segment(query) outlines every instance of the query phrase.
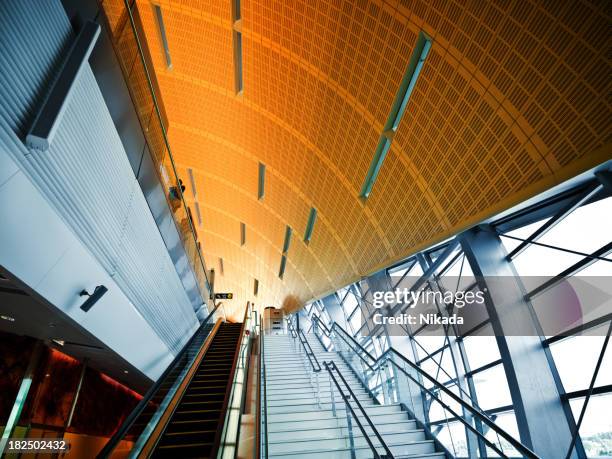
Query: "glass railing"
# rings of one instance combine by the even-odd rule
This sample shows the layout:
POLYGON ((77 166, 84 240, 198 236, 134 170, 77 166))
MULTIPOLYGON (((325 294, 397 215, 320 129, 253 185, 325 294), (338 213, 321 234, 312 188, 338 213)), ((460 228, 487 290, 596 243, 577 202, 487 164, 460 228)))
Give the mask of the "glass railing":
POLYGON ((259 337, 258 341, 259 347, 259 359, 258 397, 258 412, 259 420, 258 425, 259 447, 259 452, 258 457, 264 459, 268 459, 268 431, 267 408, 267 394, 266 381, 267 377, 266 373, 265 352, 265 335, 262 324, 263 318, 260 314, 259 319, 259 337))
POLYGON ((461 393, 454 391, 438 381, 392 347, 388 349, 378 358, 374 357, 340 326, 335 322, 328 328, 315 314, 312 318, 314 322, 313 331, 319 337, 324 336, 331 340, 331 346, 350 367, 370 393, 382 404, 390 404, 401 403, 414 419, 424 428, 454 457, 515 457, 538 458, 538 456, 496 424, 494 419, 477 406, 465 400, 461 393), (470 453, 468 435, 473 438, 474 448, 470 453), (483 427, 477 429, 477 423, 483 427))
POLYGON ((316 395, 316 401, 319 406, 321 406, 320 395, 321 390, 320 379, 320 375, 322 368, 306 337, 301 329, 297 329, 289 317, 286 320, 290 337, 292 338, 292 343, 294 352, 301 357, 303 364, 307 369, 307 373, 310 379, 310 383, 314 390, 316 395))
POLYGON ((103 0, 104 24, 110 36, 144 134, 147 148, 154 163, 157 176, 164 190, 165 197, 203 301, 213 297, 204 259, 201 251, 192 211, 185 199, 184 192, 187 179, 182 180, 179 176, 167 134, 167 122, 158 87, 153 71, 152 64, 146 44, 136 2, 124 0, 103 0))
POLYGON ((239 346, 238 354, 225 417, 218 454, 216 458, 224 458, 228 459, 237 457, 237 451, 240 440, 240 435, 242 424, 242 415, 247 411, 251 411, 245 408, 246 398, 246 392, 253 338, 256 336, 257 312, 254 306, 247 302, 243 323, 241 339, 239 346))
POLYGON ((136 457, 158 424, 161 417, 168 407, 171 401, 175 396, 180 385, 196 361, 204 344, 215 326, 221 306, 217 305, 164 372, 147 392, 143 398, 99 453, 97 458, 113 458, 136 457))

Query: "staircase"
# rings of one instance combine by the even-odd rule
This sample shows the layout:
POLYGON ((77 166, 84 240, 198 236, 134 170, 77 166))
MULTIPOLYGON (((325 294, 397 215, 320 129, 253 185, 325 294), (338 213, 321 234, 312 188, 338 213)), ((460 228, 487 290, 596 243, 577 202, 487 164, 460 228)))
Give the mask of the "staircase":
POLYGON ((238 323, 222 323, 219 329, 213 338, 210 346, 169 421, 152 455, 153 458, 193 458, 210 457, 215 446, 218 433, 223 427, 225 417, 224 404, 229 383, 232 379, 232 372, 235 353, 241 336, 242 324, 238 323))
MULTIPOLYGON (((423 430, 418 429, 414 420, 410 420, 406 412, 402 411, 399 404, 380 406, 374 401, 339 355, 335 352, 326 352, 313 334, 307 334, 307 340, 323 368, 319 375, 319 389, 320 405, 317 401, 317 392, 311 381, 312 368, 304 365, 302 358, 294 347, 292 338, 288 335, 265 336, 266 386, 267 394, 268 449, 270 457, 293 459, 320 457, 331 458, 351 458, 350 436, 347 430, 346 415, 343 402, 335 386, 334 391, 338 417, 333 416, 329 375, 323 366, 323 362, 334 361, 393 454, 395 458, 431 459, 445 458, 445 453, 436 452, 434 442, 427 439, 423 430)), ((353 433, 356 458, 372 458, 373 454, 357 424, 353 421, 353 433)), ((366 427, 373 444, 378 447, 378 442, 371 431, 366 427)), ((367 424, 360 412, 356 409, 363 426, 367 424)), ((382 454, 383 448, 377 450, 382 454)))

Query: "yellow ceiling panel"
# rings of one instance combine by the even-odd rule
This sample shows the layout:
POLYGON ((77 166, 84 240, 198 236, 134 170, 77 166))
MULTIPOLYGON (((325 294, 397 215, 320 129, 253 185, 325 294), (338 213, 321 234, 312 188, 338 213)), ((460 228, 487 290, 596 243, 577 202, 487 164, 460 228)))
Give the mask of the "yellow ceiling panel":
MULTIPOLYGON (((216 276, 217 289, 232 289, 237 295, 228 307, 230 314, 239 319, 247 300, 260 306, 279 305, 291 294, 305 301, 332 291, 504 209, 610 157, 610 62, 607 51, 610 18, 604 3, 534 1, 444 2, 357 0, 241 0, 241 23, 243 92, 236 95, 231 0, 198 1, 156 0, 162 11, 172 63, 168 69, 151 0, 135 0, 167 119, 171 149, 184 182, 189 168, 194 172, 198 196, 187 195, 192 209, 197 201, 204 221, 198 229, 208 267, 218 267, 218 257, 224 260, 225 274, 216 276), (433 43, 368 201, 358 196, 420 31, 429 34, 433 43), (286 226, 293 229, 285 276, 278 276, 286 226), (303 241, 310 209, 317 209, 317 218, 310 244, 303 241), (259 162, 266 164, 265 197, 257 199, 259 162), (240 221, 246 224, 246 245, 240 245, 240 221), (253 297, 254 278, 260 281, 258 297, 253 297)), ((130 87, 156 157, 163 158, 161 131, 151 121, 151 100, 121 0, 102 1, 130 87)))

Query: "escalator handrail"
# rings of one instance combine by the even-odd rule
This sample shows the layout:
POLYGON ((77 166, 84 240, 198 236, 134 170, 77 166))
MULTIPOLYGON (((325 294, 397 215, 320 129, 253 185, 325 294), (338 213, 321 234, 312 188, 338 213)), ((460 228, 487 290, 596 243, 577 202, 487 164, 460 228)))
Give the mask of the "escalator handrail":
POLYGON ((221 414, 219 421, 222 427, 217 429, 217 430, 213 444, 212 451, 216 453, 220 447, 223 431, 228 413, 228 408, 232 391, 232 387, 234 383, 235 374, 240 355, 240 350, 242 342, 245 336, 246 319, 250 303, 247 302, 241 328, 240 336, 236 345, 236 349, 234 353, 232 364, 225 391, 225 395, 221 409, 221 414))
MULTIPOLYGON (((366 431, 348 400, 352 398, 352 399, 357 405, 362 414, 385 451, 385 457, 391 459, 395 458, 381 435, 378 431, 367 413, 350 387, 350 386, 333 361, 324 362, 324 365, 329 374, 330 378, 338 390, 346 406, 350 411, 358 425, 368 445, 374 454, 375 458, 381 458, 371 440, 369 435, 366 431), (349 393, 348 397, 332 372, 336 372, 344 384, 349 393)), ((333 397, 333 392, 331 395, 333 397)), ((332 403, 334 403, 333 398, 332 403)))
MULTIPOLYGON (((408 377, 423 390, 427 391, 432 397, 456 416, 459 421, 466 422, 463 418, 456 413, 445 403, 438 398, 434 391, 425 387, 417 378, 413 378, 407 371, 391 358, 391 354, 395 356, 433 384, 437 390, 443 392, 471 414, 479 419, 480 421, 507 441, 518 451, 526 457, 536 459, 540 457, 492 421, 486 413, 468 403, 434 378, 416 364, 412 362, 394 348, 390 346, 377 360, 339 325, 334 321, 331 327, 325 327, 326 336, 331 337, 332 330, 338 330, 347 344, 356 346, 357 350, 353 349, 355 353, 366 365, 370 370, 375 371, 387 362, 391 362, 394 366, 408 377), (364 353, 374 363, 370 364, 363 355, 364 353), (350 339, 351 343, 347 343, 346 336, 350 339)), ((488 439, 476 429, 472 429, 470 424, 469 427, 491 447, 488 439)), ((314 314, 313 319, 319 324, 323 323, 319 317, 314 314)))
POLYGON ((222 304, 218 302, 213 309, 204 320, 161 375, 154 383, 118 429, 109 440, 98 454, 96 458, 107 458, 112 452, 134 423, 146 407, 166 378, 185 354, 195 338, 209 322, 217 310, 222 304))

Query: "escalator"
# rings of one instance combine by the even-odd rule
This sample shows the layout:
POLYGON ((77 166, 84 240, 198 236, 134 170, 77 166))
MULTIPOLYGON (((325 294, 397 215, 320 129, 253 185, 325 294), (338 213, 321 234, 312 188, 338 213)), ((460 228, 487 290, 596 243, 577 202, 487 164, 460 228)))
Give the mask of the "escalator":
POLYGON ((215 312, 211 313, 137 406, 98 454, 97 459, 118 458, 201 458, 216 457, 219 452, 235 441, 236 432, 227 426, 235 401, 242 398, 241 393, 236 391, 236 387, 244 387, 242 378, 245 373, 244 358, 249 347, 253 322, 247 314, 251 311, 247 304, 244 323, 230 323, 218 318, 213 326, 215 312))
POLYGON ((231 382, 236 351, 241 337, 242 323, 222 323, 205 355, 172 415, 151 456, 155 458, 181 458, 210 457, 218 441, 225 416, 226 399, 231 382))
MULTIPOLYGON (((175 365, 167 374, 164 378, 158 389, 147 404, 142 413, 133 424, 131 428, 134 433, 142 433, 149 421, 155 414, 164 400, 172 389, 174 382, 179 378, 183 369, 183 365, 175 365)), ((201 331, 186 347, 182 360, 186 363, 194 360, 205 341, 213 329, 214 324, 207 323, 203 326, 201 331)))

